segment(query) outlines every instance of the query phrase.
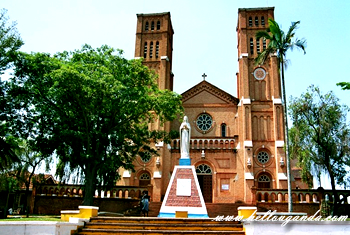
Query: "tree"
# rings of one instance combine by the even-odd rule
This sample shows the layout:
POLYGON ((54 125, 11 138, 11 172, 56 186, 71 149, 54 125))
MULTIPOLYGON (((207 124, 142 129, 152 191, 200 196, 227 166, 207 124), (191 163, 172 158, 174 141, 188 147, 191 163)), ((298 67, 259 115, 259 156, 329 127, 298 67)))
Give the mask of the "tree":
POLYGON ((81 172, 85 183, 84 205, 93 205, 93 198, 96 185, 114 186, 119 177, 117 168, 133 169, 132 161, 137 154, 155 154, 156 151, 151 144, 167 137, 166 133, 162 131, 153 131, 149 129, 149 124, 157 119, 162 123, 175 118, 182 113, 181 96, 168 90, 159 90, 156 81, 156 75, 143 65, 141 60, 127 60, 122 57, 122 52, 106 46, 95 49, 88 45, 84 45, 80 51, 58 53, 53 56, 42 53, 20 53, 15 64, 15 76, 8 85, 10 88, 8 93, 17 111, 11 114, 12 127, 17 129, 16 134, 26 139, 31 138, 35 140, 32 151, 37 151, 45 155, 55 153, 59 159, 57 171, 61 179, 65 179, 71 173, 81 172))
POLYGON ((292 98, 290 105, 290 113, 292 118, 294 138, 291 138, 292 154, 297 157, 299 163, 302 168, 302 172, 303 176, 312 170, 313 166, 319 167, 319 171, 327 173, 330 178, 334 199, 334 204, 333 215, 338 215, 338 207, 340 202, 338 194, 336 192, 336 185, 345 184, 349 181, 349 176, 346 168, 350 166, 350 129, 346 121, 346 116, 349 109, 347 106, 339 104, 339 100, 331 91, 323 95, 318 87, 312 85, 308 89, 306 93, 302 94, 300 98, 292 98))
POLYGON ((350 82, 340 82, 338 83, 337 84, 337 85, 342 87, 343 90, 350 90, 350 82))
POLYGON ((286 34, 273 19, 269 19, 269 28, 265 31, 261 31, 257 32, 256 37, 257 40, 263 39, 268 41, 268 45, 266 49, 261 52, 256 59, 256 63, 261 64, 265 63, 268 57, 272 55, 277 54, 277 56, 279 67, 282 86, 282 98, 284 113, 285 137, 286 145, 285 143, 286 155, 287 170, 288 180, 288 211, 291 212, 293 211, 292 197, 291 190, 291 171, 289 153, 288 126, 287 112, 286 97, 285 85, 284 70, 287 64, 286 55, 287 52, 295 47, 304 51, 305 55, 306 39, 297 39, 293 40, 295 36, 295 32, 300 21, 293 22, 286 34))
POLYGON ((15 145, 16 141, 9 133, 9 128, 6 122, 6 116, 4 115, 5 111, 8 107, 6 100, 4 98, 6 90, 3 80, 1 76, 4 74, 5 70, 10 68, 15 56, 16 52, 23 44, 23 42, 16 28, 16 22, 9 23, 9 18, 7 15, 7 9, 1 9, 0 12, 0 108, 1 106, 0 115, 0 171, 10 166, 12 162, 18 161, 18 159, 14 152, 18 146, 15 145))

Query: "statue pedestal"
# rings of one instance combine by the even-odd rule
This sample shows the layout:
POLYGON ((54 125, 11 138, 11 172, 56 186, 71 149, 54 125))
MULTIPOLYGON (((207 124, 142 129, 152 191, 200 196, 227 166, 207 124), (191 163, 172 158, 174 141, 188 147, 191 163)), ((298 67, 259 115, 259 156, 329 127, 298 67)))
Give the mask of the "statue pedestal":
MULTIPOLYGON (((161 207, 158 217, 166 217, 171 218, 178 217, 182 217, 185 215, 189 218, 209 218, 201 190, 199 185, 194 166, 188 165, 181 165, 181 158, 180 161, 180 165, 175 166, 174 170, 167 189, 166 194, 161 207)), ((186 160, 191 160, 189 159, 183 159, 186 160)))
POLYGON ((190 158, 180 158, 179 161, 179 165, 184 166, 190 166, 191 165, 191 161, 190 158))

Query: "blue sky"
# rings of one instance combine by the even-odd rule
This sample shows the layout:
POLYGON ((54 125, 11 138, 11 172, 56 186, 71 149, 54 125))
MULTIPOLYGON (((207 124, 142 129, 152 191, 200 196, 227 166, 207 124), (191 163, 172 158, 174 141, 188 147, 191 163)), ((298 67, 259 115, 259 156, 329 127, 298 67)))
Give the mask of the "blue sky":
POLYGON ((142 13, 171 12, 171 16, 174 30, 173 72, 175 76, 174 81, 174 91, 180 94, 201 81, 204 72, 208 75, 207 80, 218 87, 236 96, 236 72, 238 72, 236 27, 238 8, 265 7, 275 7, 275 19, 286 32, 292 21, 302 21, 296 35, 307 40, 306 55, 299 51, 290 51, 287 56, 291 63, 286 72, 286 82, 287 96, 300 96, 310 84, 314 84, 320 87, 323 92, 333 90, 342 103, 350 106, 349 91, 343 91, 336 86, 336 82, 345 81, 350 82, 350 77, 344 72, 349 65, 350 39, 350 19, 349 15, 350 1, 342 0, 292 0, 288 1, 274 0, 219 0, 213 1, 203 0, 199 1, 179 0, 173 1, 165 0, 35 0, 1 0, 0 8, 6 8, 11 19, 18 22, 17 27, 25 43, 21 50, 28 52, 45 52, 54 53, 65 50, 72 50, 79 49, 85 42, 96 48, 104 44, 124 50, 124 56, 129 59, 134 57, 136 22, 136 13, 142 13))
POLYGON ((287 55, 291 62, 286 74, 287 96, 299 96, 311 84, 318 85, 324 93, 332 89, 342 102, 350 106, 349 92, 340 90, 335 84, 340 81, 350 81, 349 76, 344 72, 348 66, 348 54, 350 50, 350 36, 348 10, 350 6, 350 1, 336 0, 332 1, 320 0, 293 0, 289 1, 271 0, 251 0, 239 1, 235 0, 199 1, 179 0, 175 1, 161 0, 52 0, 2 0, 0 7, 8 9, 11 20, 16 20, 18 24, 18 29, 25 42, 22 50, 26 51, 45 52, 54 53, 59 51, 79 49, 85 42, 97 48, 103 44, 124 50, 126 58, 134 58, 136 19, 136 13, 150 13, 170 11, 174 30, 173 72, 175 75, 174 90, 180 94, 201 81, 204 72, 208 75, 207 80, 222 89, 236 96, 237 51, 236 47, 237 43, 236 30, 238 8, 263 7, 275 6, 275 19, 286 32, 292 21, 302 21, 296 35, 307 40, 307 55, 295 50, 287 55))

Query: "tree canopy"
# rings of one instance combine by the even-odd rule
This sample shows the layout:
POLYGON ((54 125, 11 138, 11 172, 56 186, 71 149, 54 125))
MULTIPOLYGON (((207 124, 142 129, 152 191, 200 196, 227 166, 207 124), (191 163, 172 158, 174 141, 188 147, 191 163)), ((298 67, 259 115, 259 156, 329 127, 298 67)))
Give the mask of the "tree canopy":
POLYGON ((9 132, 9 127, 6 120, 5 110, 8 108, 7 101, 4 99, 6 90, 3 78, 2 76, 6 70, 10 68, 15 57, 16 51, 24 44, 16 28, 16 22, 9 22, 9 18, 7 15, 7 9, 1 9, 0 12, 0 170, 10 167, 11 163, 18 161, 18 159, 15 153, 15 149, 18 147, 16 139, 11 136, 9 132))
POLYGON ((344 90, 350 90, 350 82, 341 82, 337 83, 338 86, 342 86, 340 87, 344 90))
POLYGON ((350 166, 350 131, 349 124, 346 123, 346 116, 349 109, 346 105, 339 105, 339 101, 331 91, 323 95, 319 88, 314 86, 310 86, 307 91, 298 98, 292 98, 290 105, 290 113, 293 123, 291 130, 291 152, 294 157, 298 159, 299 165, 302 169, 302 176, 303 180, 308 182, 312 179, 310 176, 310 172, 317 175, 321 172, 327 173, 330 178, 335 201, 334 212, 335 216, 337 213, 337 205, 339 202, 339 198, 336 192, 336 185, 347 185, 349 181, 348 167, 350 166))
POLYGON ((128 60, 122 57, 122 52, 107 46, 103 46, 95 49, 88 45, 84 45, 80 50, 58 53, 52 56, 44 53, 19 53, 18 58, 15 63, 15 75, 7 85, 8 89, 8 99, 16 111, 8 114, 15 134, 22 138, 31 140, 36 143, 31 145, 34 151, 39 151, 44 155, 56 154, 59 158, 58 173, 63 179, 72 172, 76 173, 80 172, 85 182, 84 205, 91 205, 96 185, 113 186, 118 178, 118 168, 133 169, 132 161, 137 154, 156 153, 151 144, 167 137, 166 133, 161 131, 153 131, 149 129, 149 124, 157 119, 162 123, 172 120, 182 113, 181 97, 175 93, 168 90, 159 90, 156 81, 156 75, 142 64, 142 60, 128 60))
POLYGON ((5 9, 1 9, 0 12, 0 74, 2 74, 5 70, 9 68, 14 59, 16 51, 24 44, 17 30, 16 26, 16 22, 7 22, 9 21, 9 17, 7 15, 7 10, 5 9))

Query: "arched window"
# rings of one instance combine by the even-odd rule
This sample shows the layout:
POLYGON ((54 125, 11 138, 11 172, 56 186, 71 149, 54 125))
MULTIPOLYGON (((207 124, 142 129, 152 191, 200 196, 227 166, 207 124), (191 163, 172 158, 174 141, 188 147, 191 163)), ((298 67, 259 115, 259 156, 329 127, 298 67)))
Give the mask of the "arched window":
POLYGON ((249 27, 252 27, 253 23, 252 22, 252 17, 249 17, 249 27))
POLYGON ((146 21, 145 26, 145 31, 148 31, 149 29, 149 23, 150 22, 146 21))
POLYGON ((254 47, 253 38, 250 38, 250 53, 253 54, 254 54, 254 47))
POLYGON ((158 22, 157 20, 157 30, 160 30, 161 25, 159 20, 158 22))
POLYGON ((221 135, 222 137, 226 137, 226 124, 224 123, 222 124, 221 125, 221 135))
POLYGON ((267 49, 266 48, 266 40, 267 39, 263 38, 263 50, 267 49))
POLYGON ((151 29, 153 32, 155 25, 154 21, 153 20, 151 23, 151 29))
POLYGON ((157 40, 156 45, 156 58, 160 57, 159 56, 159 43, 157 40))
POLYGON ((148 57, 147 56, 147 42, 145 42, 144 47, 144 58, 148 57))
POLYGON ((256 46, 258 55, 260 52, 260 41, 258 40, 256 40, 256 46))
POLYGON ((261 25, 264 26, 265 24, 265 20, 263 15, 261 18, 261 25))
POLYGON ((271 188, 271 180, 269 176, 270 175, 265 174, 261 174, 258 178, 258 188, 271 188))
POLYGON ((150 53, 149 57, 152 58, 153 56, 153 42, 151 42, 150 45, 150 53))
POLYGON ((207 175, 207 174, 211 175, 212 173, 212 169, 210 168, 211 167, 205 164, 200 164, 202 165, 198 165, 196 168, 196 173, 198 174, 202 174, 203 176, 203 174, 207 175))
POLYGON ((259 20, 257 16, 255 18, 255 26, 259 26, 259 20))

